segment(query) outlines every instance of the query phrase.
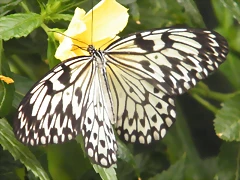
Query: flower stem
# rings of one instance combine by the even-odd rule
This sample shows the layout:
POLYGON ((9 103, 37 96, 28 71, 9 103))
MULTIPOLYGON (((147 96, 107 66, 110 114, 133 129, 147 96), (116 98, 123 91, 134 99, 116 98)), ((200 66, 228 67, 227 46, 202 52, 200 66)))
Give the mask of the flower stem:
POLYGON ((195 93, 191 93, 192 97, 195 99, 201 104, 209 110, 213 112, 215 115, 217 113, 218 109, 219 108, 217 108, 213 105, 207 101, 197 94, 195 93))
POLYGON ((24 64, 20 58, 16 55, 12 55, 11 57, 14 63, 18 65, 22 71, 28 75, 28 77, 29 77, 33 80, 37 80, 37 78, 33 72, 32 72, 31 68, 30 68, 24 64))
POLYGON ((42 23, 41 26, 48 36, 48 34, 52 31, 50 29, 46 24, 42 23))
POLYGON ((20 4, 25 11, 29 13, 31 12, 26 4, 22 1, 20 4))
POLYGON ((192 94, 198 94, 203 96, 209 98, 222 102, 223 102, 232 97, 236 95, 237 94, 239 94, 240 92, 228 93, 223 93, 212 91, 208 88, 209 87, 202 82, 199 82, 198 87, 195 88, 189 91, 192 94))

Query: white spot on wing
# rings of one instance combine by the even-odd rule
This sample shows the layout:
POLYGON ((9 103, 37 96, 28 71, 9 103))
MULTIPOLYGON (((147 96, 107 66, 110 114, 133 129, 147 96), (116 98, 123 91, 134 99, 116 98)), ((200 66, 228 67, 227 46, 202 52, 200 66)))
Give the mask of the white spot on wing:
POLYGON ((166 123, 169 128, 173 123, 172 121, 168 116, 165 120, 166 123))
POLYGON ((94 154, 92 149, 91 148, 87 148, 89 149, 86 151, 88 151, 88 155, 91 157, 93 157, 94 154))
POLYGON ((53 137, 53 143, 57 144, 58 142, 58 137, 59 136, 55 135, 53 137))
POLYGON ((170 114, 173 118, 176 118, 176 112, 173 110, 172 111, 171 109, 170 114))
POLYGON ((100 162, 103 166, 107 166, 108 164, 106 159, 105 158, 101 158, 100 162))
POLYGON ((46 138, 47 137, 43 136, 40 138, 41 144, 46 144, 46 138))
POLYGON ((161 133, 160 131, 161 135, 161 139, 162 138, 166 135, 166 129, 165 128, 161 129, 161 133))
POLYGON ((159 134, 158 132, 154 131, 153 135, 155 140, 159 140, 160 139, 159 134))
POLYGON ((139 136, 139 142, 143 144, 145 144, 145 140, 143 136, 139 136))

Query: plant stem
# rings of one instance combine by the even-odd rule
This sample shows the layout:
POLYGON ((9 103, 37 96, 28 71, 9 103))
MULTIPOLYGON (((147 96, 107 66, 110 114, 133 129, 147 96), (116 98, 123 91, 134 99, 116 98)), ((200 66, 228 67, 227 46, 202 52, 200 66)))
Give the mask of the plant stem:
POLYGON ((207 101, 197 94, 195 93, 191 93, 192 97, 195 99, 201 104, 209 110, 213 112, 215 115, 217 113, 218 109, 219 108, 217 108, 207 101))
POLYGON ((48 36, 48 34, 52 31, 50 29, 46 24, 42 23, 41 26, 48 36))
POLYGON ((21 68, 21 70, 25 72, 28 76, 29 77, 34 80, 37 80, 37 78, 33 72, 32 71, 30 67, 29 69, 28 65, 27 67, 25 63, 23 63, 21 59, 16 55, 12 55, 11 57, 14 62, 21 68))
POLYGON ((198 94, 203 96, 206 97, 222 102, 226 101, 228 99, 236 95, 237 94, 239 94, 240 92, 228 93, 223 93, 212 91, 208 88, 209 87, 202 82, 199 82, 198 85, 198 87, 194 88, 188 92, 192 93, 190 94, 198 94))
POLYGON ((26 4, 22 1, 20 4, 24 10, 28 13, 30 13, 31 12, 26 4))

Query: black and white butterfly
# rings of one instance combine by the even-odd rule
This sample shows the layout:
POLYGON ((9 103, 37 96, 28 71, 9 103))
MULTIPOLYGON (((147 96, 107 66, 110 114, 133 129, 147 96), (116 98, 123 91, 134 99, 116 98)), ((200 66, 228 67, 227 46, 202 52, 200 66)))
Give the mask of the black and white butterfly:
POLYGON ((20 141, 28 145, 37 145, 53 143, 61 143, 74 138, 78 133, 82 135, 86 152, 93 162, 104 167, 109 167, 117 162, 117 145, 114 130, 128 142, 147 144, 163 138, 171 125, 175 122, 176 114, 174 97, 185 92, 218 68, 225 59, 228 52, 228 44, 222 36, 215 32, 201 29, 185 28, 164 28, 134 33, 115 41, 102 51, 96 49, 89 44, 88 51, 90 55, 71 58, 61 63, 51 70, 39 81, 33 87, 27 94, 19 105, 17 117, 14 126, 15 134, 20 141))

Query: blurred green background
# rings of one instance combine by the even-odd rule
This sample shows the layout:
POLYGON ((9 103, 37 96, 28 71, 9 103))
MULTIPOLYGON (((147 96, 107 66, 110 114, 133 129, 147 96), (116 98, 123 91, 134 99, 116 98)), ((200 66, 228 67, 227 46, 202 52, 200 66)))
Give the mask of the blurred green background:
POLYGON ((37 80, 41 78, 49 69, 60 62, 53 57, 58 43, 54 40, 51 30, 66 29, 77 6, 87 11, 92 8, 92 0, 47 0, 1 0, 0 5, 0 75, 12 77, 15 82, 8 85, 0 80, 0 179, 54 179, 58 180, 83 179, 144 179, 199 180, 208 179, 225 180, 240 179, 240 96, 238 95, 240 87, 240 25, 240 2, 236 0, 124 0, 117 1, 128 8, 130 16, 128 24, 120 36, 137 31, 171 26, 182 27, 187 26, 215 30, 227 39, 230 51, 226 61, 217 72, 198 84, 195 88, 177 98, 177 121, 169 131, 163 140, 147 146, 136 144, 125 144, 119 140, 118 163, 116 168, 104 169, 91 164, 79 144, 73 141, 58 145, 50 145, 46 147, 26 147, 16 140, 12 131, 13 119, 16 113, 16 108, 25 94, 37 80), (138 20, 142 24, 136 24, 138 20))

